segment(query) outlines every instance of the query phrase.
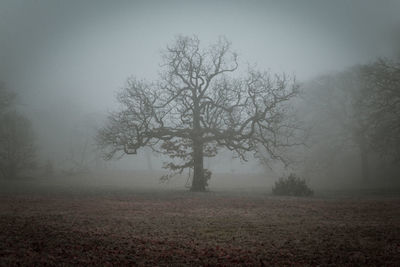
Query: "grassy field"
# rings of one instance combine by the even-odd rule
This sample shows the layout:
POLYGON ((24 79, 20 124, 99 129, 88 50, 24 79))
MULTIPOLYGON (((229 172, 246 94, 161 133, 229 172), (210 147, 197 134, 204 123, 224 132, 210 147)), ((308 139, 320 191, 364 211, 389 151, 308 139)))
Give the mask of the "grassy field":
POLYGON ((171 189, 159 190, 101 189, 97 188, 80 192, 64 190, 16 190, 15 185, 13 191, 4 187, 0 194, 0 266, 29 265, 98 265, 202 266, 206 265, 226 266, 243 265, 252 266, 275 265, 351 265, 400 266, 400 198, 394 195, 380 196, 373 195, 353 197, 318 196, 311 198, 277 197, 258 192, 225 191, 201 193, 192 193, 182 190, 171 189))

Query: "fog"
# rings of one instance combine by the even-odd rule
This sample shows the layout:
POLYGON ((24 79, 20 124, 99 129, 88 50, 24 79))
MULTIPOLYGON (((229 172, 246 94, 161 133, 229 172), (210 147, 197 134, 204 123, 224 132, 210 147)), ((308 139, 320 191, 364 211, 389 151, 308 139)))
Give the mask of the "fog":
POLYGON ((0 0, 0 266, 400 266, 400 0, 395 0, 202 0, 0 0))
MULTIPOLYGON (((50 161, 54 169, 54 181, 82 170, 89 183, 121 186, 125 185, 164 188, 173 185, 180 189, 184 187, 187 173, 161 186, 158 179, 163 173, 162 164, 167 158, 145 149, 117 160, 104 161, 94 141, 98 129, 104 126, 107 114, 117 108, 116 94, 126 83, 128 77, 133 76, 151 81, 157 79, 161 62, 161 51, 179 35, 198 36, 203 46, 215 43, 219 36, 225 36, 232 44, 233 49, 238 52, 240 63, 245 66, 249 65, 275 73, 294 75, 307 92, 308 84, 321 75, 332 74, 347 70, 355 65, 370 63, 379 58, 396 59, 400 54, 400 2, 395 0, 383 1, 261 1, 44 1, 3 0, 0 4, 0 79, 9 89, 17 93, 17 109, 30 119, 35 134, 37 151, 37 168, 35 175, 43 176, 40 170, 50 161), (135 179, 129 180, 130 171, 135 179)), ((224 151, 215 158, 207 159, 205 165, 214 172, 210 182, 210 188, 265 188, 272 185, 277 178, 293 171, 299 171, 315 187, 331 186, 341 180, 345 185, 350 186, 357 172, 349 169, 347 173, 325 174, 307 172, 305 164, 284 170, 279 163, 270 167, 262 165, 256 158, 244 163, 231 158, 231 153, 224 151)), ((300 109, 297 113, 305 112, 304 118, 317 111, 300 109)), ((327 151, 333 151, 333 147, 327 145, 327 151)), ((304 163, 302 156, 295 161, 304 163)))

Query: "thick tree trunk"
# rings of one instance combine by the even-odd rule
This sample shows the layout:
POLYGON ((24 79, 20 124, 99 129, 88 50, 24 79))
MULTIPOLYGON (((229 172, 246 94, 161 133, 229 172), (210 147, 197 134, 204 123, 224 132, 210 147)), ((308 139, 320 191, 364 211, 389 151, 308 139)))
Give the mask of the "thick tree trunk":
POLYGON ((205 191, 206 187, 206 182, 204 176, 203 155, 203 144, 199 142, 194 142, 193 145, 193 150, 194 170, 193 179, 192 184, 191 191, 201 191, 201 192, 205 191))
POLYGON ((205 191, 206 181, 204 177, 203 150, 203 146, 201 130, 200 121, 200 113, 199 102, 197 101, 196 90, 193 91, 194 97, 193 123, 193 137, 192 141, 193 147, 193 151, 194 171, 192 184, 191 191, 198 191, 202 192, 205 191))

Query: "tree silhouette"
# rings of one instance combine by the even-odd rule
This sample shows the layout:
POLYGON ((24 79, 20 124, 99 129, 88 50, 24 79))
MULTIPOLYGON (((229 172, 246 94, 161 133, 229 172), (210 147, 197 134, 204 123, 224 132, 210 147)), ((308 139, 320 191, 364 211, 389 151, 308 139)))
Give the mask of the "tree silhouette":
POLYGON ((0 82, 0 176, 7 178, 14 178, 18 176, 20 171, 33 168, 35 164, 35 154, 36 150, 34 144, 34 134, 29 120, 25 117, 17 113, 15 105, 16 94, 8 90, 4 84, 0 82))
POLYGON ((167 179, 187 168, 193 169, 192 191, 204 191, 212 172, 203 168, 203 157, 214 157, 220 148, 225 148, 230 150, 243 160, 247 160, 250 153, 266 152, 274 159, 285 161, 284 157, 279 153, 280 149, 292 144, 292 139, 295 128, 286 118, 288 100, 296 96, 298 87, 294 79, 284 75, 273 75, 249 68, 245 71, 238 71, 238 55, 232 51, 230 42, 222 38, 215 44, 203 49, 198 38, 180 36, 172 46, 168 46, 162 55, 163 62, 159 80, 151 83, 133 78, 128 79, 126 87, 118 94, 117 98, 122 108, 118 111, 110 114, 107 125, 99 131, 97 138, 98 143, 105 153, 105 157, 109 159, 116 155, 135 154, 139 148, 148 146, 155 150, 168 156, 173 160, 164 166, 172 171, 162 179, 167 179))
POLYGON ((370 126, 369 136, 372 149, 384 157, 392 158, 395 162, 400 161, 400 62, 386 59, 380 59, 372 63, 361 67, 362 76, 364 80, 363 97, 362 103, 365 108, 367 116, 367 121, 370 126))

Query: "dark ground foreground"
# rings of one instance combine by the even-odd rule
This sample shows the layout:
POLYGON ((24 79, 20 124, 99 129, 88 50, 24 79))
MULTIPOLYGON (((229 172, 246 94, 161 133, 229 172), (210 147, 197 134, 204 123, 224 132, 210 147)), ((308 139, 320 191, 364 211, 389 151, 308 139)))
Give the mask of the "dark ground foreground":
POLYGON ((400 266, 400 198, 395 196, 375 197, 316 197, 307 199, 275 197, 260 194, 220 193, 144 192, 117 194, 32 194, 0 194, 0 266, 19 265, 25 266, 40 265, 99 265, 199 266, 208 265, 227 266, 242 265, 251 266, 274 265, 351 265, 400 266))

